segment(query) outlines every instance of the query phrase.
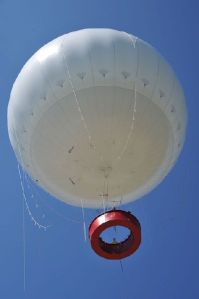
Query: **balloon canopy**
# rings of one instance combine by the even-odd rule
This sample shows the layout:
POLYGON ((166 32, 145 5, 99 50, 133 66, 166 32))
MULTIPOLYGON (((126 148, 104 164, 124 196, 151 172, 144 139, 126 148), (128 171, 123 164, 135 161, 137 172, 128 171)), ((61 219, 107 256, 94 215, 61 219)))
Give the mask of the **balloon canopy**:
POLYGON ((61 36, 44 46, 31 57, 21 71, 14 84, 11 94, 8 109, 8 128, 10 140, 17 157, 22 166, 27 172, 41 187, 54 196, 69 204, 79 206, 83 201, 84 207, 101 207, 105 204, 110 207, 129 202, 138 198, 147 193, 160 183, 172 167, 177 159, 183 145, 186 125, 186 111, 182 89, 171 67, 155 49, 145 42, 130 34, 110 29, 86 29, 61 36))

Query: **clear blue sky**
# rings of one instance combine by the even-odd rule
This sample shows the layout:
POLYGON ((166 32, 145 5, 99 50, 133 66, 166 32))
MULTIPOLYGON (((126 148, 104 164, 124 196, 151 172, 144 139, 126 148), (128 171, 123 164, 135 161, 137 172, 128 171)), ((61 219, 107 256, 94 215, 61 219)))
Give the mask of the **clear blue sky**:
MULTIPOLYGON (((128 299, 199 299, 199 225, 198 150, 199 136, 198 132, 199 112, 198 88, 199 50, 199 5, 197 0, 92 0, 0 0, 0 235, 0 298, 5 299, 77 299, 81 298, 128 299), (189 120, 185 146, 176 166, 163 183, 151 193, 143 198, 125 207, 135 213, 142 225, 143 239, 140 249, 132 256, 123 262, 124 273, 121 270, 119 262, 107 261, 98 257, 91 251, 89 243, 84 241, 82 224, 68 221, 58 214, 80 221, 82 217, 80 209, 69 207, 57 201, 31 185, 31 191, 26 187, 32 213, 40 223, 53 225, 46 232, 37 228, 26 212, 25 217, 26 241, 26 293, 23 288, 23 271, 22 196, 16 160, 8 140, 6 117, 9 96, 14 80, 27 59, 39 48, 52 39, 62 34, 86 27, 108 27, 130 32, 149 42, 159 50, 172 65, 184 88, 187 101, 189 120), (30 198, 33 192, 35 198, 30 198)), ((92 217, 96 215, 96 211, 87 210, 86 215, 87 226, 92 217)))

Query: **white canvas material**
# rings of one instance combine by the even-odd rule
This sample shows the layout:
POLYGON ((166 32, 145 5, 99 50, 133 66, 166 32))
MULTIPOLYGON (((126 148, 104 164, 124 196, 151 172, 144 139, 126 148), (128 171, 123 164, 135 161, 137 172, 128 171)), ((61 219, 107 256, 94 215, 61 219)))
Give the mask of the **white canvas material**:
POLYGON ((187 117, 183 91, 171 67, 159 53, 147 43, 130 34, 110 29, 85 29, 61 36, 44 46, 31 57, 22 69, 13 86, 8 107, 8 130, 11 143, 17 157, 22 166, 32 179, 45 190, 57 198, 71 205, 81 206, 82 199, 85 207, 92 207, 115 206, 129 202, 141 197, 157 186, 169 172, 177 159, 182 148, 184 141, 187 117))

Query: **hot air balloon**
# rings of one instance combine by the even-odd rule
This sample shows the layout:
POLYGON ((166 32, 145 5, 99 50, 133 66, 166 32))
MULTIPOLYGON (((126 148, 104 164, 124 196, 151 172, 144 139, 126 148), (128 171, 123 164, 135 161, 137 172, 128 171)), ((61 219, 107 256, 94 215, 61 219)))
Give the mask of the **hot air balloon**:
POLYGON ((71 205, 92 208, 101 208, 105 207, 109 210, 96 217, 90 224, 89 233, 92 248, 101 256, 108 259, 119 259, 129 256, 139 247, 141 240, 141 229, 139 221, 130 213, 116 208, 119 206, 135 200, 148 193, 160 183, 170 171, 177 159, 184 143, 187 116, 183 92, 174 72, 168 63, 151 45, 128 33, 109 29, 84 29, 58 37, 41 48, 24 65, 13 86, 8 107, 8 130, 11 143, 17 158, 23 168, 38 185, 55 197, 71 205), (102 237, 103 231, 113 226, 120 226, 128 228, 129 236, 120 242, 106 243, 102 237))

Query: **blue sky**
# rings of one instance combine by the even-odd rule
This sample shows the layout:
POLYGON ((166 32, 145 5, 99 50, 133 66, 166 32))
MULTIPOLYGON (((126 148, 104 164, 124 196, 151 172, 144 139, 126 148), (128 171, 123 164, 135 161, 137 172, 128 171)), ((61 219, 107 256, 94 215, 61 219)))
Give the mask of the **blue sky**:
MULTIPOLYGON (((7 299, 41 299, 110 298, 119 299, 169 299, 199 299, 199 252, 198 211, 199 207, 198 196, 198 132, 199 106, 198 97, 199 41, 199 21, 198 17, 199 5, 196 0, 185 1, 175 0, 83 0, 14 0, 0 0, 0 166, 0 235, 0 298, 7 299), (7 130, 7 106, 12 85, 22 66, 33 53, 47 42, 62 34, 87 27, 107 27, 130 32, 149 42, 159 50, 172 65, 183 86, 186 98, 189 118, 186 141, 183 151, 175 167, 161 185, 148 195, 124 208, 133 212, 139 219, 142 225, 143 240, 140 249, 132 256, 124 260, 122 273, 119 262, 104 260, 95 255, 90 248, 89 242, 84 240, 81 209, 67 206, 47 195, 32 184, 29 189, 26 183, 26 189, 31 212, 40 223, 51 226, 46 232, 35 226, 29 215, 25 212, 26 254, 26 289, 24 293, 23 217, 23 202, 16 160, 9 142, 7 130), (69 217, 77 222, 68 221, 69 217)), ((96 214, 96 210, 86 210, 86 225, 96 214)))

